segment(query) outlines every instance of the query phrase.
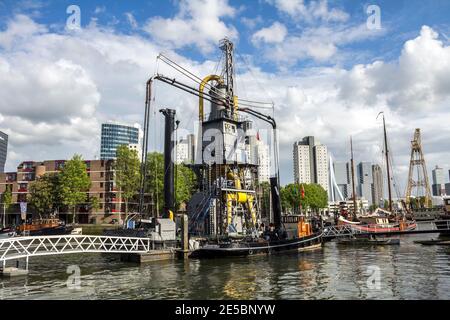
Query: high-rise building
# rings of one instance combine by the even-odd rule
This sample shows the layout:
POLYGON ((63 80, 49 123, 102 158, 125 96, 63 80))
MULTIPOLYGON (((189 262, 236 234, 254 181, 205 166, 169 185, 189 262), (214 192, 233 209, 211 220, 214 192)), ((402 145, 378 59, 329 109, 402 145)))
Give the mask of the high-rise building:
POLYGON ((187 139, 182 139, 177 143, 176 148, 176 158, 175 163, 178 164, 186 164, 191 163, 189 156, 190 155, 189 150, 189 144, 187 139))
POLYGON ((445 181, 444 174, 444 170, 438 166, 436 166, 432 171, 432 182, 433 180, 432 188, 432 192, 434 196, 441 196, 446 194, 445 181))
POLYGON ((384 182, 382 169, 380 165, 376 164, 372 166, 373 187, 372 188, 372 203, 379 206, 383 201, 384 197, 384 182))
POLYGON ((344 199, 348 199, 350 198, 352 193, 351 184, 351 174, 350 167, 348 162, 335 162, 334 165, 334 171, 336 183, 338 186, 344 199))
POLYGON ((187 134, 188 150, 188 156, 190 164, 195 162, 196 150, 196 138, 194 134, 189 134, 188 136, 187 134))
MULTIPOLYGON (((445 186, 445 195, 450 195, 450 183, 446 183, 445 186)), ((450 169, 449 171, 449 179, 450 177, 450 169)))
MULTIPOLYGON (((355 173, 355 185, 357 197, 366 199, 370 205, 373 204, 379 205, 384 196, 383 185, 383 177, 381 168, 378 164, 373 165, 369 162, 362 162, 358 164, 355 173)), ((348 162, 334 162, 334 172, 336 183, 345 199, 351 199, 352 195, 351 164, 348 162)))
POLYGON ((373 181, 372 168, 372 164, 369 162, 362 162, 357 165, 358 178, 358 185, 357 192, 359 196, 369 201, 370 204, 373 204, 373 198, 372 189, 373 181))
POLYGON ((296 183, 308 183, 306 184, 312 183, 311 167, 310 154, 310 149, 309 145, 304 145, 296 143, 294 145, 294 153, 293 151, 294 159, 294 179, 296 183))
POLYGON ((328 193, 329 189, 329 182, 328 167, 329 163, 328 158, 328 151, 326 146, 321 144, 313 136, 309 136, 300 141, 294 143, 293 153, 294 163, 294 179, 296 183, 315 183, 321 185, 328 193))
POLYGON ((269 182, 270 178, 270 157, 269 146, 262 141, 258 140, 254 148, 255 155, 258 166, 258 181, 261 182, 269 182))
MULTIPOLYGON (((128 145, 132 150, 134 145, 140 145, 140 141, 139 136, 140 132, 139 125, 131 126, 111 122, 102 124, 101 138, 100 159, 105 160, 116 159, 116 152, 118 147, 122 145, 128 145)), ((140 150, 140 147, 135 148, 140 150)))
POLYGON ((187 137, 179 140, 176 146, 176 156, 175 163, 178 164, 193 164, 195 160, 195 145, 196 147, 195 135, 191 134, 190 134, 186 136, 187 137))
POLYGON ((8 136, 7 134, 0 131, 0 173, 3 173, 4 171, 7 155, 8 140, 8 136))

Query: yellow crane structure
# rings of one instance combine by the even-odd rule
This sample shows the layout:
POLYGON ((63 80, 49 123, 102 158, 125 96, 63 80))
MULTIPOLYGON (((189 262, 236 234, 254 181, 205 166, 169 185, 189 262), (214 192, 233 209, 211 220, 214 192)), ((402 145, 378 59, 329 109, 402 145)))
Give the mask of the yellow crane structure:
POLYGON ((423 151, 423 148, 421 140, 421 131, 418 127, 415 131, 413 140, 411 142, 411 155, 409 173, 408 178, 408 182, 406 192, 406 201, 407 207, 411 207, 412 196, 419 197, 424 197, 423 205, 427 208, 431 206, 431 192, 426 164, 423 151), (413 196, 413 191, 415 188, 416 192, 413 196))

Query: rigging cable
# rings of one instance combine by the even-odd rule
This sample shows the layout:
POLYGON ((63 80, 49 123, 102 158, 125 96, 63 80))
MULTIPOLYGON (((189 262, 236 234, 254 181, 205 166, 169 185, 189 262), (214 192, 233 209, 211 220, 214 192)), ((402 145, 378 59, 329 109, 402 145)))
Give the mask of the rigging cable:
MULTIPOLYGON (((164 55, 160 54, 157 59, 159 59, 163 62, 199 85, 202 84, 202 79, 185 68, 170 59, 164 55)), ((239 104, 245 106, 256 108, 264 108, 257 105, 273 105, 273 102, 269 103, 270 102, 262 102, 254 101, 243 99, 239 99, 239 104)), ((222 92, 218 91, 216 87, 211 85, 210 83, 206 83, 205 88, 213 91, 215 95, 228 100, 227 94, 222 92)))

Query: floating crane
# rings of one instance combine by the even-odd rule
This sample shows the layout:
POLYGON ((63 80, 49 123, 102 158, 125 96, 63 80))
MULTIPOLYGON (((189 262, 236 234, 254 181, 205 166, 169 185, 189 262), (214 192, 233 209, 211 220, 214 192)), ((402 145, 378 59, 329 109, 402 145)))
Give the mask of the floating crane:
MULTIPOLYGON (((273 128, 275 147, 277 143, 276 130, 276 123, 273 118, 253 109, 261 106, 256 102, 245 100, 240 101, 235 94, 234 81, 234 63, 233 44, 226 38, 219 43, 224 56, 224 65, 221 75, 210 75, 202 79, 193 74, 163 55, 158 56, 161 60, 198 84, 197 88, 172 78, 157 74, 148 80, 147 85, 142 163, 147 163, 148 143, 148 132, 153 80, 157 80, 189 93, 199 98, 199 107, 198 112, 200 125, 198 134, 196 158, 192 168, 197 175, 199 183, 199 191, 193 197, 188 208, 191 233, 206 234, 211 236, 230 235, 244 236, 256 231, 261 221, 255 189, 258 183, 257 178, 257 164, 246 157, 246 147, 248 131, 251 127, 251 121, 247 118, 242 117, 242 113, 255 117, 270 124, 273 128), (205 114, 205 100, 211 103, 210 113, 205 114)), ((278 150, 274 147, 275 167, 275 177, 271 181, 274 190, 279 190, 278 150)), ((144 212, 144 196, 146 171, 147 167, 143 166, 140 197, 140 212, 144 212)), ((274 205, 278 205, 277 209, 279 213, 273 215, 275 224, 281 225, 281 204, 279 199, 275 199, 274 205)), ((165 188, 165 199, 173 199, 173 188, 165 188)), ((163 214, 167 215, 173 205, 165 203, 163 214)), ((169 164, 164 165, 169 171, 174 166, 169 164)))

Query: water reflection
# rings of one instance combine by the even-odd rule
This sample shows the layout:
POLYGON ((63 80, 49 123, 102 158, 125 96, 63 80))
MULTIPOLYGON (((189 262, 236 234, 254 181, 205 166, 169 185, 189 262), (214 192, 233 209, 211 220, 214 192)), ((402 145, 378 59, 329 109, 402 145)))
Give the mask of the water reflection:
POLYGON ((12 279, 0 278, 0 299, 237 299, 441 299, 449 299, 450 295, 448 289, 450 282, 449 247, 418 246, 412 242, 419 236, 402 237, 401 246, 369 247, 350 247, 328 242, 323 249, 297 255, 288 255, 264 257, 254 257, 246 259, 168 261, 141 266, 120 262, 117 256, 97 255, 87 255, 32 258, 30 265, 31 272, 28 277, 12 279), (66 284, 67 278, 66 267, 76 264, 81 267, 81 290, 70 290, 66 284), (381 287, 378 291, 368 287, 368 267, 379 266, 381 287))

